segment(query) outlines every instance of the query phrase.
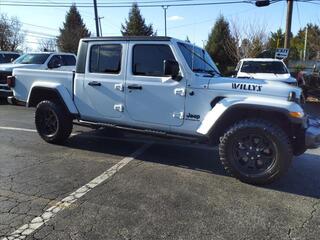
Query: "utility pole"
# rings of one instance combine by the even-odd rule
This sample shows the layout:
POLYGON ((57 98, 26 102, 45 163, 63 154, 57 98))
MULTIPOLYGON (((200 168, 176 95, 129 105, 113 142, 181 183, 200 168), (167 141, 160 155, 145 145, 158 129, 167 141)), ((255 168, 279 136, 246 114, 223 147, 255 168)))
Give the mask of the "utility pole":
POLYGON ((286 24, 285 39, 284 48, 290 48, 290 44, 291 30, 292 20, 293 4, 293 0, 287 0, 287 11, 286 24))
POLYGON ((306 61, 306 55, 307 49, 307 45, 308 31, 308 27, 307 25, 305 33, 305 37, 304 48, 303 61, 306 61))
POLYGON ((98 38, 100 36, 99 29, 99 20, 97 6, 97 1, 95 0, 93 0, 94 8, 95 20, 96 30, 96 34, 98 38))
POLYGON ((167 12, 168 6, 163 5, 162 7, 164 11, 164 17, 165 31, 165 36, 167 36, 167 12))
POLYGON ((203 45, 203 49, 205 49, 206 43, 207 45, 208 40, 202 40, 203 45))
POLYGON ((102 29, 101 19, 105 18, 104 17, 100 17, 98 18, 99 20, 99 24, 100 36, 102 37, 103 36, 102 29))

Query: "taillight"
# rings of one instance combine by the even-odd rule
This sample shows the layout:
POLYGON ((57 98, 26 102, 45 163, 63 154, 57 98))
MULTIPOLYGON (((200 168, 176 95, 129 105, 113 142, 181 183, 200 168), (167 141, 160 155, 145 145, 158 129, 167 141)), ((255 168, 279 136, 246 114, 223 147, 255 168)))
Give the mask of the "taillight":
POLYGON ((15 77, 13 76, 8 76, 7 79, 7 83, 10 88, 16 87, 15 86, 15 77))

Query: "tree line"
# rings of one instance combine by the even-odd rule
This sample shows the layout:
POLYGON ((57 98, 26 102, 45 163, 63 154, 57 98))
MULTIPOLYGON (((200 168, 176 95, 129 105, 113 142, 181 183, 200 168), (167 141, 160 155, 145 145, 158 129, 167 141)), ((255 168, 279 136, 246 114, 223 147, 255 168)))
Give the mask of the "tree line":
MULTIPOLYGON (((284 32, 280 29, 267 35, 264 24, 251 23, 239 24, 239 21, 228 21, 222 14, 216 20, 208 36, 205 48, 217 64, 222 73, 227 73, 234 68, 238 61, 243 58, 252 57, 274 57, 276 48, 283 47, 284 43, 284 32)), ((91 33, 86 26, 76 6, 72 5, 66 15, 63 25, 59 30, 59 34, 56 39, 47 39, 39 41, 42 50, 55 50, 56 45, 60 51, 77 53, 78 43, 81 38, 90 37, 91 33)), ((291 44, 289 60, 298 60, 302 58, 304 46, 306 30, 308 27, 308 34, 307 59, 316 59, 320 54, 320 29, 318 25, 314 24, 310 24, 300 29, 296 35, 291 37, 291 44)), ((0 50, 6 50, 15 51, 23 44, 25 34, 21 27, 22 25, 17 18, 9 18, 3 14, 0 17, 0 50)), ((121 26, 121 32, 123 36, 154 36, 158 34, 154 29, 152 24, 147 24, 141 13, 137 3, 133 3, 132 8, 130 9, 128 17, 121 26)), ((191 42, 187 36, 186 41, 191 42)))
MULTIPOLYGON (((284 46, 285 33, 280 29, 267 35, 265 27, 256 23, 252 24, 248 23, 241 25, 235 21, 229 21, 221 15, 216 21, 208 37, 208 40, 205 48, 217 63, 223 73, 228 73, 237 63, 240 59, 245 58, 267 57, 274 58, 276 49, 284 46)), ((306 29, 308 29, 306 55, 306 60, 319 60, 320 54, 320 27, 315 24, 306 24, 308 25, 300 29, 296 35, 291 35, 289 60, 300 60, 303 58, 305 45, 306 29)))

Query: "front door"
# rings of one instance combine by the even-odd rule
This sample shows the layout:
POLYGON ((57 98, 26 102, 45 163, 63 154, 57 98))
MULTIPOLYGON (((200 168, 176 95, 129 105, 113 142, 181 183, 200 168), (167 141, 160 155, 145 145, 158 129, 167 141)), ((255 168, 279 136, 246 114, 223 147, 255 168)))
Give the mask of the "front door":
POLYGON ((129 46, 129 53, 128 68, 126 83, 126 107, 129 117, 135 121, 143 123, 157 124, 169 126, 179 126, 183 124, 184 114, 185 92, 186 83, 185 79, 178 81, 163 75, 163 64, 164 60, 174 60, 176 59, 172 50, 169 44, 160 43, 137 43, 131 42, 129 46))
POLYGON ((88 52, 89 59, 85 76, 83 82, 83 92, 80 97, 84 100, 77 104, 83 119, 91 119, 95 120, 106 121, 121 117, 122 115, 124 102, 125 98, 124 95, 125 61, 126 51, 127 43, 98 43, 92 42, 89 46, 89 54, 88 52))

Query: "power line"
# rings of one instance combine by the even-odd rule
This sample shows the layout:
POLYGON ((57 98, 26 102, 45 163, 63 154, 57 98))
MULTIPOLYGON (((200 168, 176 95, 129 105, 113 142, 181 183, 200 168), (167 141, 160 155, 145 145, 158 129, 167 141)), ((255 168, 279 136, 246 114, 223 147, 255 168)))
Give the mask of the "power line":
MULTIPOLYGON (((134 3, 143 4, 158 4, 156 3, 162 4, 175 3, 194 2, 200 2, 196 0, 169 0, 165 1, 161 0, 155 0, 153 1, 126 1, 124 2, 118 1, 117 4, 121 5, 125 4, 126 5, 134 3)), ((66 4, 70 5, 75 3, 73 1, 69 2, 63 1, 61 2, 57 1, 44 0, 40 1, 32 1, 33 4, 46 4, 49 2, 52 4, 66 4)), ((8 3, 15 3, 28 4, 31 2, 29 1, 22 1, 24 0, 18 1, 8 1, 5 0, 1 2, 8 3)), ((115 5, 115 3, 113 2, 105 2, 100 0, 99 3, 99 5, 115 5)), ((92 2, 86 1, 88 2, 81 2, 75 5, 81 4, 90 5, 92 5, 92 2)), ((251 1, 239 1, 242 2, 254 2, 253 0, 251 1)))
MULTIPOLYGON (((178 7, 199 6, 220 5, 242 4, 252 4, 255 2, 253 1, 226 1, 222 2, 204 2, 198 3, 200 2, 186 3, 180 3, 166 4, 165 5, 169 7, 178 7)), ((2 3, 1 1, 0 5, 7 6, 13 6, 34 7, 70 7, 70 5, 68 4, 42 4, 26 3, 22 4, 16 3, 9 2, 11 3, 2 3)), ((99 4, 99 8, 127 8, 132 6, 130 5, 122 5, 118 3, 118 5, 105 5, 99 4)), ((143 8, 162 7, 164 4, 141 4, 138 7, 143 8)), ((77 7, 80 8, 92 8, 94 4, 78 4, 77 7)), ((270 2, 273 3, 281 1, 282 0, 274 0, 270 2)))
MULTIPOLYGON (((198 22, 182 24, 183 25, 178 25, 167 28, 169 29, 175 29, 187 27, 195 25, 198 25, 203 23, 210 22, 216 20, 216 16, 215 18, 206 19, 198 21, 198 22)), ((229 14, 227 15, 223 15, 226 17, 232 16, 234 15, 241 14, 251 11, 255 11, 257 8, 256 7, 254 8, 245 9, 245 10, 234 13, 229 14)), ((161 28, 159 29, 157 30, 164 30, 161 28)))
POLYGON ((59 29, 48 27, 38 25, 24 22, 20 22, 24 25, 26 25, 35 27, 44 29, 49 30, 55 31, 59 31, 59 29))
POLYGON ((43 39, 54 40, 58 39, 55 37, 51 37, 43 36, 35 34, 30 33, 26 33, 26 36, 29 37, 43 39))
POLYGON ((36 34, 49 37, 56 37, 56 35, 43 33, 44 32, 39 32, 26 29, 24 29, 21 31, 28 33, 36 34))
MULTIPOLYGON (((243 4, 254 4, 255 0, 228 1, 205 2, 201 2, 193 0, 175 0, 161 1, 158 0, 154 1, 148 1, 140 2, 139 7, 161 7, 164 5, 171 7, 197 6, 218 5, 243 4)), ((71 3, 52 1, 47 0, 45 1, 37 1, 32 3, 25 1, 1 1, 0 5, 7 6, 12 6, 33 7, 53 7, 60 8, 69 7, 74 3, 70 2, 71 3)), ((117 2, 117 4, 110 2, 103 2, 99 3, 99 7, 105 8, 109 7, 110 8, 124 8, 131 7, 133 2, 127 2, 117 2)), ((82 8, 92 8, 93 4, 89 2, 82 2, 78 4, 77 3, 77 7, 82 8)), ((308 3, 319 4, 317 0, 296 0, 294 1, 308 3)), ((287 0, 271 0, 270 2, 271 4, 287 0)))

